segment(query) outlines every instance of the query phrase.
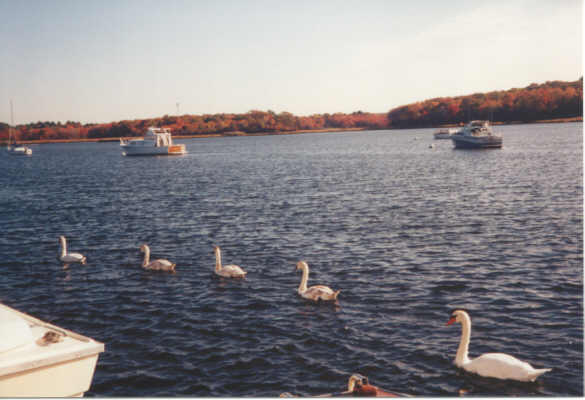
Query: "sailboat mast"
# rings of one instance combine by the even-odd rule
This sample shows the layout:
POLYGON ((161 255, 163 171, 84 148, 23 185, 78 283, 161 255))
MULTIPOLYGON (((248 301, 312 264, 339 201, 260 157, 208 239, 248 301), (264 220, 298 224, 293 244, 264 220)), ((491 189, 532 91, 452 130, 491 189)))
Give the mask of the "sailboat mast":
POLYGON ((12 144, 12 132, 14 123, 13 110, 13 103, 11 98, 10 103, 11 121, 9 127, 9 140, 7 148, 8 154, 19 155, 32 155, 32 149, 24 145, 18 145, 16 140, 16 138, 12 144))
POLYGON ((10 100, 10 109, 11 119, 9 129, 9 134, 8 147, 10 147, 11 143, 12 130, 13 124, 13 103, 11 98, 10 100))

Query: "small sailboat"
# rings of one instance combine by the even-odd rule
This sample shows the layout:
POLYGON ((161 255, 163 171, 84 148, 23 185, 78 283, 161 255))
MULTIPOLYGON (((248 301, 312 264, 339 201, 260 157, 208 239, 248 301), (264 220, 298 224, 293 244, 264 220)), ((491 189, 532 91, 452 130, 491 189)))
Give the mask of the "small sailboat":
POLYGON ((18 145, 15 138, 13 143, 12 138, 12 131, 14 123, 13 122, 13 105, 11 99, 10 103, 11 117, 11 123, 9 127, 9 136, 7 148, 8 153, 12 155, 32 155, 32 150, 29 146, 22 145, 18 145))

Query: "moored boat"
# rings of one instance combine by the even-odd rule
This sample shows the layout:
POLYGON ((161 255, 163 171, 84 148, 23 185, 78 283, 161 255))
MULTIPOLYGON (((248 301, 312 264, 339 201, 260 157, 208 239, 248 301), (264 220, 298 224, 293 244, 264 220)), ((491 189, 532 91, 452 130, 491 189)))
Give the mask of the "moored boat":
POLYGON ((181 155, 186 154, 185 144, 173 144, 170 129, 165 128, 149 127, 143 139, 128 140, 120 139, 120 145, 122 149, 122 154, 127 156, 142 155, 181 155))
POLYGON ((450 139, 452 135, 458 133, 460 130, 460 128, 444 128, 440 129, 434 133, 434 138, 437 139, 450 139))
POLYGON ((12 155, 32 155, 32 149, 29 147, 24 145, 20 145, 14 144, 16 145, 8 145, 7 148, 7 152, 12 155))
POLYGON ((18 145, 15 138, 13 142, 12 136, 13 116, 13 108, 12 101, 10 101, 11 117, 11 123, 9 127, 9 136, 7 148, 7 152, 12 155, 32 155, 32 150, 30 147, 20 144, 22 145, 18 145))
POLYGON ((0 303, 0 397, 80 397, 90 388, 99 354, 104 351, 104 344, 89 338, 45 322, 4 305, 0 303))
POLYGON ((459 132, 450 136, 454 144, 455 148, 473 149, 482 148, 502 148, 503 140, 502 136, 494 134, 488 121, 475 120, 470 122, 459 132))

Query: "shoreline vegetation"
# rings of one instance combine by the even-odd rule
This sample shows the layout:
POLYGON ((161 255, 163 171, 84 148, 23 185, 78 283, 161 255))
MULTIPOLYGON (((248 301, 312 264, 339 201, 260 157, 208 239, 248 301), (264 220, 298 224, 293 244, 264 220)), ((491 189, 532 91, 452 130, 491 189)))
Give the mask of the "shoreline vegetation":
MULTIPOLYGON (((327 132, 432 128, 461 126, 470 120, 490 120, 493 125, 528 123, 546 123, 583 121, 583 78, 573 82, 551 81, 541 84, 532 84, 525 88, 474 94, 464 96, 436 98, 397 107, 386 113, 370 113, 359 111, 351 113, 317 114, 306 116, 296 116, 288 112, 259 111, 255 110, 242 114, 227 113, 199 115, 165 116, 158 118, 95 124, 82 124, 78 122, 41 122, 18 125, 12 128, 13 139, 26 144, 47 143, 117 141, 121 138, 141 138, 149 126, 170 128, 175 139, 235 136, 256 136, 327 132)), ((7 143, 9 134, 9 124, 0 123, 0 143, 7 143)))
MULTIPOLYGON (((254 133, 236 132, 230 132, 207 134, 198 134, 174 136, 175 139, 209 138, 230 137, 238 136, 242 137, 257 136, 296 135, 294 134, 319 133, 334 133, 364 131, 372 131, 377 129, 359 128, 332 128, 328 129, 308 130, 273 132, 258 132, 254 133)), ((121 139, 133 140, 134 139, 140 139, 144 136, 132 136, 128 137, 85 138, 57 139, 24 140, 19 142, 23 144, 39 144, 62 143, 99 142, 117 142, 121 139)), ((518 121, 512 122, 493 122, 492 125, 508 125, 527 124, 550 123, 559 123, 582 122, 583 117, 572 117, 570 118, 563 118, 548 120, 540 120, 529 122, 518 121)), ((456 124, 446 124, 436 127, 439 128, 456 127, 461 126, 456 124)), ((397 130, 414 129, 416 128, 384 128, 376 130, 397 130)), ((0 141, 0 143, 6 144, 7 141, 0 141)))

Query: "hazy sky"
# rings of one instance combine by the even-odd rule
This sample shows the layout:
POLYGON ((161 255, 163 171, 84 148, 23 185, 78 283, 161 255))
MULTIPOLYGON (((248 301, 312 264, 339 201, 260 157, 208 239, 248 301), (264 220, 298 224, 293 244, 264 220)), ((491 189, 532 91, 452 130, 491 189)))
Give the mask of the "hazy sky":
POLYGON ((247 0, 81 0, 0 0, 0 121, 10 122, 10 98, 14 104, 14 123, 54 121, 106 122, 176 115, 178 101, 180 114, 244 113, 254 109, 305 115, 330 112, 387 112, 393 107, 431 98, 521 87, 550 80, 575 80, 582 76, 582 0, 429 1, 417 0, 295 1, 247 0))

